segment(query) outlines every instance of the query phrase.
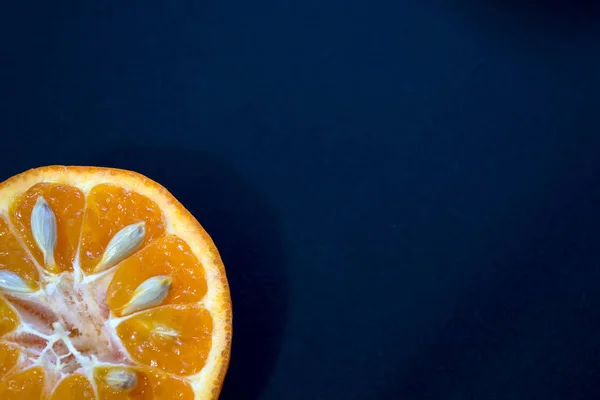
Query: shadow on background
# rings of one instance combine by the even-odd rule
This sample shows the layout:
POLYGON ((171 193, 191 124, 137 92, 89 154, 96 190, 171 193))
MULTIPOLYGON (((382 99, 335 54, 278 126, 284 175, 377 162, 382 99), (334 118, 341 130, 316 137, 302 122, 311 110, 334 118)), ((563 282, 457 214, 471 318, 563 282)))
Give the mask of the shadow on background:
POLYGON ((490 233, 493 244, 486 255, 472 261, 489 269, 502 271, 495 279, 463 293, 451 318, 439 326, 430 342, 414 352, 407 365, 398 365, 394 389, 387 391, 393 398, 462 400, 539 399, 591 399, 600 397, 600 311, 600 293, 597 289, 600 278, 600 254, 598 250, 600 217, 600 164, 590 165, 584 161, 595 151, 591 148, 573 154, 581 159, 570 163, 548 192, 522 205, 520 210, 490 233))
POLYGON ((86 164, 114 167, 135 170, 162 184, 197 218, 216 243, 225 264, 232 294, 233 308, 233 343, 231 363, 220 399, 257 399, 267 383, 278 355, 287 315, 287 280, 280 228, 277 218, 266 201, 231 168, 208 153, 186 150, 143 148, 112 149, 108 153, 86 160, 86 164))

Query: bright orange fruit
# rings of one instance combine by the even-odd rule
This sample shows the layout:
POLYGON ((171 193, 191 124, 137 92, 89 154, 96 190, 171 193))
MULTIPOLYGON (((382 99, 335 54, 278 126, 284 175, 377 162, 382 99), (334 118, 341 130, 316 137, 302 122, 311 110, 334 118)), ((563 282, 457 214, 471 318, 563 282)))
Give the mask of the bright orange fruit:
POLYGON ((162 186, 137 173, 111 168, 50 166, 34 169, 15 176, 0 184, 0 399, 88 400, 131 399, 217 399, 229 364, 232 329, 231 301, 224 266, 212 240, 192 215, 162 186))

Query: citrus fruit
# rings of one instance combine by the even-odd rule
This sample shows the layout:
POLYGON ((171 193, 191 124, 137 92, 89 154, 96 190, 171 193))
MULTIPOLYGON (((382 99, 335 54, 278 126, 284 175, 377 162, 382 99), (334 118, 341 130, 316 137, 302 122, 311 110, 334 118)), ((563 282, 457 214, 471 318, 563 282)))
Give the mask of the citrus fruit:
POLYGON ((194 217, 161 185, 135 172, 100 167, 50 166, 25 171, 0 184, 0 399, 47 399, 51 400, 90 399, 218 399, 229 361, 232 327, 231 301, 225 270, 218 252, 211 239, 194 217))

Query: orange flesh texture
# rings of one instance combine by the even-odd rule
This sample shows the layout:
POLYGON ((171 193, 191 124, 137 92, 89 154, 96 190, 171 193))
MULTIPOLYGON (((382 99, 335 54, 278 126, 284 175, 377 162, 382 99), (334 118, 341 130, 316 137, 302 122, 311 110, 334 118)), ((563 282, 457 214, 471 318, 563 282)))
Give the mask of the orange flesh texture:
POLYGON ((20 351, 16 346, 0 343, 0 377, 4 376, 10 371, 14 368, 17 363, 19 357, 20 351))
POLYGON ((206 293, 207 287, 203 269, 186 242, 173 235, 168 235, 159 239, 120 264, 107 290, 107 303, 115 315, 121 316, 123 307, 129 302, 138 286, 148 279, 157 276, 167 275, 174 278, 167 298, 160 304, 164 305, 169 304, 198 303, 206 293))
POLYGON ((85 201, 84 194, 78 189, 67 185, 51 183, 40 183, 35 185, 16 199, 11 206, 9 213, 11 222, 32 255, 40 265, 45 267, 48 271, 56 273, 63 271, 71 271, 80 236, 85 201), (30 224, 32 211, 40 195, 45 199, 55 214, 57 226, 57 241, 55 251, 55 265, 45 265, 42 253, 34 240, 30 224))
POLYGON ((35 265, 31 260, 19 242, 18 238, 12 233, 6 220, 0 215, 0 270, 9 271, 15 273, 25 280, 32 289, 37 290, 39 287, 39 274, 35 265))
POLYGON ((211 347, 212 320, 210 315, 201 305, 172 305, 149 310, 135 315, 119 324, 116 330, 125 347, 133 359, 144 365, 158 368, 164 371, 180 375, 190 375, 200 371, 205 363, 206 357, 211 347))
POLYGON ((137 374, 137 383, 134 388, 127 390, 114 389, 105 382, 105 377, 111 368, 96 368, 94 377, 98 388, 99 400, 119 400, 123 399, 148 400, 152 400, 152 391, 149 384, 147 376, 131 369, 128 370, 137 374))
POLYGON ((87 197, 81 240, 80 261, 82 270, 87 273, 92 272, 101 259, 104 252, 111 238, 122 229, 129 225, 140 222, 145 221, 146 236, 142 247, 164 234, 165 228, 161 210, 153 201, 144 196, 113 185, 103 184, 94 187, 87 197))
MULTIPOLYGON (((169 294, 161 305, 135 314, 119 323, 116 328, 117 335, 132 358, 137 364, 138 384, 130 391, 111 389, 100 377, 107 372, 101 367, 95 367, 95 380, 98 386, 98 399, 194 399, 194 394, 188 381, 172 375, 187 376, 201 371, 211 348, 212 318, 209 312, 199 303, 207 291, 204 269, 186 242, 174 235, 166 234, 164 217, 156 203, 141 194, 108 184, 94 186, 86 197, 79 189, 64 184, 38 183, 14 200, 9 209, 9 219, 18 237, 13 234, 7 221, 0 214, 0 269, 18 273, 34 290, 40 287, 40 276, 24 245, 38 264, 52 273, 72 271, 78 245, 80 266, 85 274, 93 273, 112 237, 126 226, 145 220, 145 241, 134 254, 119 264, 107 291, 107 304, 115 316, 120 316, 120 310, 131 298, 136 288, 147 279, 159 275, 169 275, 173 280, 169 294), (57 226, 57 242, 55 252, 55 265, 44 265, 43 256, 33 238, 30 225, 31 212, 38 196, 43 196, 56 216, 57 226)), ((87 377, 76 373, 63 379, 52 393, 44 393, 44 371, 40 366, 22 371, 15 367, 20 353, 18 348, 0 342, 0 400, 49 398, 53 400, 66 399, 96 399, 95 394, 87 377)), ((19 317, 0 295, 0 336, 16 329, 19 323, 19 317)))
POLYGON ((12 331, 17 328, 19 324, 19 320, 18 316, 15 312, 4 299, 0 296, 0 336, 4 335, 12 331))
POLYGON ((73 374, 62 380, 54 390, 49 400, 95 400, 95 395, 90 381, 84 376, 80 374, 73 374))
POLYGON ((154 398, 168 400, 190 400, 194 399, 194 394, 189 384, 183 381, 164 374, 157 373, 156 370, 148 369, 140 372, 144 374, 148 381, 153 393, 154 398))
POLYGON ((173 400, 190 400, 194 398, 194 394, 189 384, 179 379, 163 374, 151 369, 128 368, 129 371, 134 372, 137 376, 137 383, 135 387, 129 391, 115 389, 109 386, 104 379, 110 368, 98 367, 95 371, 95 380, 98 388, 99 400, 119 400, 123 399, 148 400, 156 399, 173 400))
POLYGON ((43 369, 40 367, 34 367, 9 376, 0 382, 0 399, 5 400, 41 399, 44 391, 44 383, 45 375, 43 369))

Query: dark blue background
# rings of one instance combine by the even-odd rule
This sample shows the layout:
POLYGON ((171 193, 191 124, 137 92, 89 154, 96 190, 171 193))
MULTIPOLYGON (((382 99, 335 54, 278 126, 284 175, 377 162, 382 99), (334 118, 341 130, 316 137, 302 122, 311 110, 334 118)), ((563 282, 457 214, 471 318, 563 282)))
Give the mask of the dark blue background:
POLYGON ((600 394, 600 116, 600 12, 593 2, 460 0, 356 1, 327 0, 75 1, 23 1, 2 2, 0 14, 0 80, 1 180, 33 166, 56 163, 106 165, 134 169, 163 183, 196 215, 218 244, 228 269, 234 303, 234 348, 222 399, 415 399, 474 400, 596 399, 600 394))

